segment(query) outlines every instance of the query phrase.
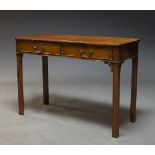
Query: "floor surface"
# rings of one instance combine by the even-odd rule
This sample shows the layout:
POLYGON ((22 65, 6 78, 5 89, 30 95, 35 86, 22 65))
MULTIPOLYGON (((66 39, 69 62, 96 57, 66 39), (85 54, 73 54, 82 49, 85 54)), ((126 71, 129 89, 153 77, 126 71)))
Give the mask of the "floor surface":
POLYGON ((155 86, 148 82, 139 84, 137 106, 137 119, 136 123, 129 123, 130 85, 127 83, 123 83, 121 87, 121 112, 120 133, 120 137, 116 139, 111 137, 111 83, 73 82, 60 82, 50 83, 50 105, 43 105, 42 92, 42 83, 33 81, 35 82, 24 82, 25 108, 25 115, 23 116, 18 115, 17 88, 17 83, 1 83, 0 86, 0 134, 0 144, 155 144, 155 134, 154 130, 155 126, 155 105, 154 94, 155 86))

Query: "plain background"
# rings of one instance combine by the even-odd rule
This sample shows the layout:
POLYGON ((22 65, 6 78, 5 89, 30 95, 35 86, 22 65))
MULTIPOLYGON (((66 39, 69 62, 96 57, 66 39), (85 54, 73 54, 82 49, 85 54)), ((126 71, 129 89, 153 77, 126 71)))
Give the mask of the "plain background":
POLYGON ((1 95, 0 99, 1 109, 1 126, 0 130, 1 144, 155 144, 154 128, 155 124, 154 119, 155 112, 154 97, 155 85, 154 87, 155 77, 154 69, 155 63, 154 43, 155 37, 154 33, 155 21, 155 11, 0 11, 0 45, 1 49, 0 54, 0 68, 1 74, 0 79, 1 95), (111 128, 110 124, 111 116, 111 74, 110 67, 101 62, 86 61, 63 58, 49 57, 49 74, 50 96, 50 102, 59 105, 59 108, 46 107, 42 105, 42 73, 41 56, 24 55, 23 61, 24 69, 24 84, 26 111, 26 115, 22 118, 18 116, 17 109, 17 99, 16 56, 15 37, 24 36, 33 34, 58 34, 87 35, 137 38, 141 39, 139 50, 139 63, 138 86, 138 119, 135 125, 128 123, 128 114, 130 99, 131 60, 126 61, 122 66, 121 79, 121 103, 122 113, 121 138, 116 141, 111 138, 111 128), (21 137, 25 135, 24 139, 21 137), (142 135, 146 136, 144 139, 142 135))

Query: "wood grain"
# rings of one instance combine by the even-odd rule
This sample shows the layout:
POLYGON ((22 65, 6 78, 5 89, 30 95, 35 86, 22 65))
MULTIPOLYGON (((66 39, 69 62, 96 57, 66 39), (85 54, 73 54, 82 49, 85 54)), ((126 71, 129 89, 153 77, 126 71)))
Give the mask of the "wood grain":
POLYGON ((59 45, 45 42, 31 41, 17 41, 16 46, 17 44, 17 51, 21 53, 37 54, 46 55, 60 55, 60 47, 59 45))
POLYGON ((112 60, 112 48, 108 47, 104 47, 88 46, 77 46, 71 45, 73 46, 65 45, 64 44, 62 56, 71 57, 82 58, 87 59, 91 59, 106 60, 112 60), (83 51, 83 55, 81 55, 81 51, 80 53, 81 49, 83 51))
POLYGON ((79 44, 94 45, 111 46, 117 46, 139 41, 139 39, 131 38, 126 38, 110 37, 104 37, 88 36, 71 35, 31 35, 33 36, 29 36, 19 37, 15 39, 17 40, 21 40, 38 41, 46 41, 50 42, 65 43, 74 43, 79 44))

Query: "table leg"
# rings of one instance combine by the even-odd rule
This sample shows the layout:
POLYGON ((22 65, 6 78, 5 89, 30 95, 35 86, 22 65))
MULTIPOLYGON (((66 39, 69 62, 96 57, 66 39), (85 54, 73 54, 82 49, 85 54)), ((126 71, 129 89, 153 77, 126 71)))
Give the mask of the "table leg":
POLYGON ((23 54, 18 53, 16 54, 17 62, 17 72, 18 86, 18 97, 19 109, 19 113, 20 115, 24 115, 24 101, 23 86, 23 69, 22 60, 23 54))
POLYGON ((43 92, 44 104, 47 105, 49 104, 49 93, 48 78, 48 56, 42 56, 42 63, 43 77, 43 92))
POLYGON ((113 100, 112 115, 112 137, 116 138, 119 137, 119 124, 120 118, 119 114, 120 102, 120 77, 121 63, 114 63, 112 64, 113 78, 113 100))
POLYGON ((131 122, 135 122, 136 120, 136 105, 137 91, 137 78, 138 64, 138 56, 137 56, 133 58, 132 59, 132 68, 131 83, 131 97, 130 112, 130 120, 131 122))

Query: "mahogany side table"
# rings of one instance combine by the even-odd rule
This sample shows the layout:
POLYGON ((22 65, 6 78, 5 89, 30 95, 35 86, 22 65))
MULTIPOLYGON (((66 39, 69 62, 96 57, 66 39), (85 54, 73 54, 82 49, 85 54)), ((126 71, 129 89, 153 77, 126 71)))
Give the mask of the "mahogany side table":
POLYGON ((138 58, 138 49, 139 39, 129 38, 120 38, 104 37, 88 36, 66 35, 35 35, 31 36, 28 36, 16 38, 16 46, 17 66, 18 88, 19 113, 19 114, 24 116, 24 105, 23 82, 23 69, 22 60, 23 54, 33 54, 42 56, 43 81, 43 92, 44 104, 49 104, 49 99, 48 76, 48 56, 51 56, 76 58, 84 60, 100 60, 109 65, 111 69, 113 80, 113 87, 112 108, 112 137, 119 138, 119 127, 120 113, 119 115, 120 107, 120 75, 121 67, 123 62, 128 59, 132 59, 132 65, 131 88, 131 92, 130 115, 130 121, 135 123, 136 119, 136 108, 137 86, 137 80, 138 58))

